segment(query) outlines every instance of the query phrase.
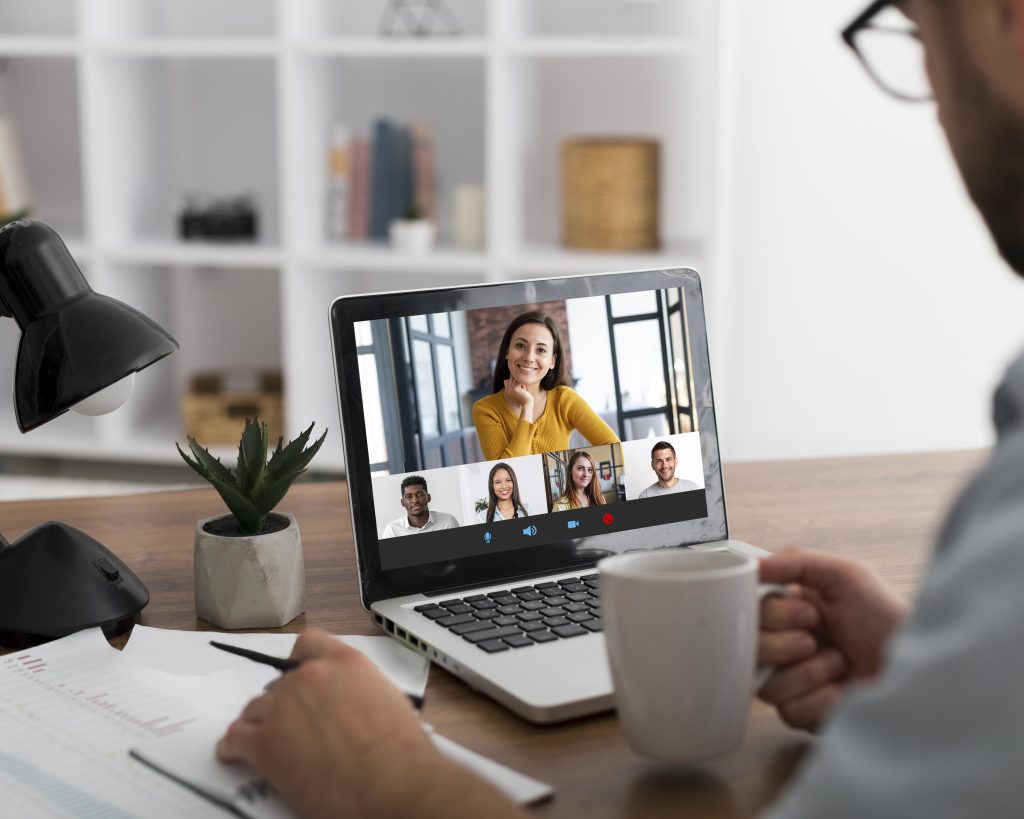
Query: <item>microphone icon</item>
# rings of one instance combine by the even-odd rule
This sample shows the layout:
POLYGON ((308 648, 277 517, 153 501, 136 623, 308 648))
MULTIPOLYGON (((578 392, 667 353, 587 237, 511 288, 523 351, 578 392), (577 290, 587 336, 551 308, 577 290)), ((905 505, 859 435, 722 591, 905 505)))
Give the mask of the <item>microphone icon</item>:
POLYGON ((485 543, 490 543, 492 539, 492 534, 488 531, 487 530, 484 534, 484 539, 485 543))

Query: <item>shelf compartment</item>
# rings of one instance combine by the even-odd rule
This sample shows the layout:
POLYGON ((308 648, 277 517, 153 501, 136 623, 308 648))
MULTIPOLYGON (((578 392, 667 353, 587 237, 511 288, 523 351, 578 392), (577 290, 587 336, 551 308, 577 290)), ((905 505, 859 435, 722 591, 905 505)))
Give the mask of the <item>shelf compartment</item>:
POLYGON ((88 13, 83 19, 83 28, 88 37, 94 41, 121 40, 136 38, 195 39, 225 38, 235 40, 270 38, 275 34, 275 0, 88 0, 88 13))
MULTIPOLYGON (((590 137, 655 138, 661 143, 660 168, 659 236, 662 248, 687 247, 695 238, 709 235, 712 214, 713 166, 700 158, 710 155, 702 150, 713 138, 714 123, 693 116, 712 87, 711 78, 689 59, 662 57, 624 57, 620 59, 525 57, 518 60, 520 92, 510 104, 509 119, 518 124, 511 163, 522 169, 511 199, 518 234, 509 254, 515 258, 531 247, 556 248, 561 245, 562 221, 561 152, 564 140, 590 137), (603 102, 599 107, 587 102, 594 89, 600 89, 603 102), (666 101, 661 105, 651 105, 652 98, 666 101)), ((567 253, 558 260, 576 259, 567 253)))
POLYGON ((0 31, 7 35, 26 36, 36 38, 73 37, 76 32, 75 0, 4 0, 0 5, 0 31))
POLYGON ((90 143, 94 146, 95 189, 92 203, 97 243, 104 247, 133 246, 140 243, 175 244, 178 219, 188 196, 220 199, 246 194, 254 199, 259 215, 259 240, 255 247, 278 243, 278 161, 276 64, 273 59, 155 58, 102 57, 91 63, 93 96, 90 143))
POLYGON ((453 14, 463 34, 454 36, 441 34, 420 36, 395 34, 388 36, 381 34, 381 24, 390 0, 288 0, 282 3, 285 25, 290 37, 301 39, 313 39, 321 37, 373 37, 398 42, 425 41, 454 42, 465 36, 482 36, 487 28, 486 10, 488 3, 477 0, 442 0, 443 6, 453 14))
POLYGON ((405 127, 419 120, 429 124, 433 134, 440 227, 439 243, 448 243, 452 234, 454 189, 460 184, 484 184, 485 107, 484 102, 486 60, 473 58, 388 58, 298 57, 288 63, 286 75, 287 107, 283 121, 289 143, 287 153, 294 163, 286 172, 287 200, 305 203, 304 211, 285 214, 291 220, 288 229, 301 256, 334 251, 335 246, 327 241, 328 153, 331 130, 336 123, 344 123, 353 137, 370 139, 375 119, 383 117, 405 127))
POLYGON ((33 217, 45 221, 64 237, 81 238, 84 234, 83 170, 80 149, 78 74, 74 59, 39 57, 15 57, 7 59, 0 75, 0 115, 10 119, 24 164, 23 171, 32 199, 33 217))
POLYGON ((177 352, 139 373, 132 398, 109 419, 108 437, 119 445, 134 446, 135 441, 150 441, 146 448, 153 450, 159 436, 164 436, 169 455, 175 455, 174 441, 185 441, 181 421, 181 402, 193 374, 200 371, 248 369, 281 369, 280 277, 277 270, 239 268, 203 269, 176 267, 123 265, 111 268, 104 283, 104 292, 142 311, 172 334, 181 346, 177 352))

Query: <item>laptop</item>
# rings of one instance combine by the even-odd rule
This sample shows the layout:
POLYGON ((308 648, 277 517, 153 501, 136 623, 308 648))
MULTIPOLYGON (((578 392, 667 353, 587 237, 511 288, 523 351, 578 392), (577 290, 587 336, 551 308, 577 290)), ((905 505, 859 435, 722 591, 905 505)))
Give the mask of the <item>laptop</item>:
POLYGON ((727 547, 753 555, 764 551, 729 540, 700 279, 695 271, 683 268, 606 274, 340 297, 330 307, 330 322, 362 604, 381 629, 530 722, 551 723, 609 710, 614 704, 604 645, 596 564, 602 557, 636 550, 727 547), (521 395, 533 389, 532 409, 521 395))

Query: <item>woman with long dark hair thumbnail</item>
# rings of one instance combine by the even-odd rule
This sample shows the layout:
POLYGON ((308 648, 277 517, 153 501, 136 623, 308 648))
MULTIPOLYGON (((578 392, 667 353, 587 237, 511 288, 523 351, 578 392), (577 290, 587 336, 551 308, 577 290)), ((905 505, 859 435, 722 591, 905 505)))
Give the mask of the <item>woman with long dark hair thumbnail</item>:
POLYGON ((553 512, 564 511, 596 505, 606 504, 600 485, 599 478, 594 461, 590 453, 583 450, 576 450, 570 457, 567 468, 567 482, 565 490, 554 503, 552 508, 553 512))
POLYGON ((486 523, 523 517, 528 515, 527 508, 520 498, 518 483, 514 470, 508 463, 500 462, 491 468, 488 478, 488 507, 478 512, 478 521, 486 523))
POLYGON ((567 383, 562 340, 558 327, 550 317, 539 312, 527 312, 516 317, 508 326, 500 343, 492 386, 492 394, 476 402, 473 407, 473 419, 485 458, 493 460, 568 449, 570 434, 577 429, 591 445, 619 443, 619 437, 567 383))

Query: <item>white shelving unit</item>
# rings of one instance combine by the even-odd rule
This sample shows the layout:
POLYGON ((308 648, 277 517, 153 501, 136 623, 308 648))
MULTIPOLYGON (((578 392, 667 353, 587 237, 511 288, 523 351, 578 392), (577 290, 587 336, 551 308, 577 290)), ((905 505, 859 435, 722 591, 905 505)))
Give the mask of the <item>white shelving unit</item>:
MULTIPOLYGON (((386 0, 0 0, 0 113, 14 120, 37 201, 37 215, 60 231, 95 289, 133 304, 171 330, 182 351, 140 375, 134 398, 114 415, 92 420, 69 414, 25 436, 18 434, 9 399, 0 407, 0 453, 160 463, 178 461, 173 442, 184 439, 177 412, 190 373, 220 366, 280 366, 284 370, 287 429, 291 436, 314 420, 332 432, 314 467, 340 470, 342 458, 327 321, 329 302, 346 293, 687 264, 707 272, 714 268, 717 153, 719 4, 714 0, 643 2, 624 0, 446 0, 464 28, 462 35, 421 38, 378 35, 386 0), (324 236, 327 140, 333 122, 366 133, 375 117, 430 121, 436 141, 442 232, 439 248, 426 256, 403 255, 373 243, 333 244, 324 236), (583 253, 560 248, 559 154, 562 139, 588 135, 655 135, 663 147, 662 251, 638 254, 583 253), (261 241, 246 246, 178 242, 176 216, 187 194, 232 195, 245 192, 254 196, 260 208, 261 241), (453 188, 462 183, 478 183, 486 189, 488 242, 482 251, 465 251, 450 244, 453 188)), ((0 381, 11 383, 17 327, 0 320, 0 381)))

